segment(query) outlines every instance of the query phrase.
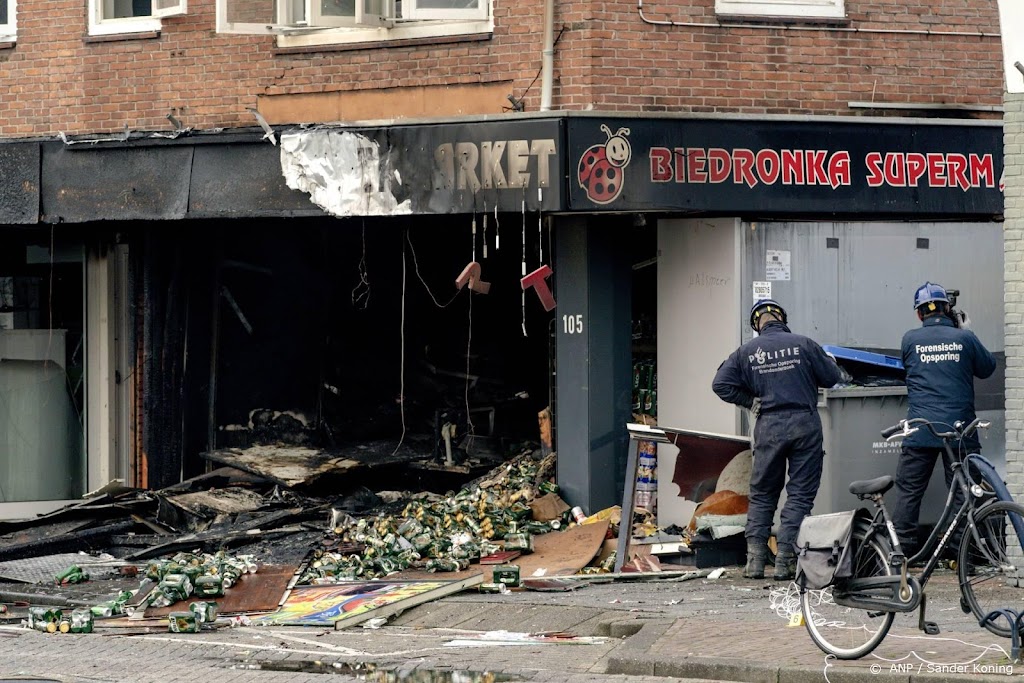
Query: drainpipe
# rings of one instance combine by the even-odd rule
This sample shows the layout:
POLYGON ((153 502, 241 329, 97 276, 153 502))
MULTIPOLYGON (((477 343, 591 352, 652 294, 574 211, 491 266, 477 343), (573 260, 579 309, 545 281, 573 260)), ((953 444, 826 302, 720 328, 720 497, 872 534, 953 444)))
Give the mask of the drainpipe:
POLYGON ((542 57, 542 71, 541 100, 540 111, 550 111, 552 102, 553 59, 554 49, 553 29, 554 19, 554 0, 545 0, 544 19, 544 31, 542 57))

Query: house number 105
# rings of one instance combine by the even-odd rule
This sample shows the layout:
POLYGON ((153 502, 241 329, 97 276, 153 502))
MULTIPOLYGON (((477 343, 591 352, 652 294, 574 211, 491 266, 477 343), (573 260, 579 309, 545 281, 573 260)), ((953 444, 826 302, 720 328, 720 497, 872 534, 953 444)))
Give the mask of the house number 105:
POLYGON ((582 314, 578 314, 574 315, 562 315, 563 325, 563 333, 568 334, 579 334, 583 332, 583 318, 582 314))

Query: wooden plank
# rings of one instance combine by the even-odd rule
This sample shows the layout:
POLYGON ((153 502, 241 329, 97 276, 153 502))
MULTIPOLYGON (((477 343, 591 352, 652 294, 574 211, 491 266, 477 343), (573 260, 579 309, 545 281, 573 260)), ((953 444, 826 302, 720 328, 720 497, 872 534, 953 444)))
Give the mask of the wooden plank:
POLYGON ((621 507, 621 516, 614 568, 614 572, 620 572, 626 560, 633 529, 633 517, 638 461, 639 441, 635 438, 630 438, 626 467, 623 499, 621 507))

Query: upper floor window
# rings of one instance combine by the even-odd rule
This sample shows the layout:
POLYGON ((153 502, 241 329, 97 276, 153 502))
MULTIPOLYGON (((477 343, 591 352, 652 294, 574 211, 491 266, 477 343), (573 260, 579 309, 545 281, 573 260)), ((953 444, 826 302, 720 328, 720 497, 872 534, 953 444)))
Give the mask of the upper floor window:
POLYGON ((89 0, 90 34, 96 35, 153 31, 160 30, 160 17, 184 14, 186 10, 186 0, 89 0))
POLYGON ((485 32, 490 30, 490 0, 280 0, 270 3, 253 0, 217 0, 217 31, 223 33, 278 34, 281 46, 313 45, 344 42, 361 42, 485 32))
POLYGON ((15 11, 15 0, 0 0, 0 42, 7 42, 16 40, 15 11))
POLYGON ((828 18, 845 18, 845 11, 844 0, 715 0, 715 10, 718 15, 754 16, 813 19, 828 18))

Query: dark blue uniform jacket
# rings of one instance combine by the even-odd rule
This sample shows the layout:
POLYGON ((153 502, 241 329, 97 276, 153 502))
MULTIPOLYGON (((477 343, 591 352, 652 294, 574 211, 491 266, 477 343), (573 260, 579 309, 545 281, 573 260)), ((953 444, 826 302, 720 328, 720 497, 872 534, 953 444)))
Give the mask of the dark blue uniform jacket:
POLYGON ((713 391, 724 401, 750 408, 755 397, 761 398, 760 415, 790 410, 816 410, 818 396, 817 387, 831 387, 840 381, 840 370, 817 343, 807 337, 792 333, 782 322, 770 322, 762 329, 760 334, 738 348, 719 367, 712 385, 713 391))
MULTIPOLYGON (((975 396, 973 378, 988 378, 996 369, 996 360, 972 331, 957 328, 949 318, 939 315, 925 318, 921 327, 910 330, 904 335, 901 346, 902 358, 907 374, 908 406, 908 418, 923 418, 952 425, 957 421, 969 422, 975 418, 975 396)), ((941 441, 924 427, 904 439, 904 447, 941 447, 941 441)), ((964 440, 965 452, 979 452, 980 445, 976 436, 964 440)), ((949 429, 936 425, 940 431, 949 429)))

